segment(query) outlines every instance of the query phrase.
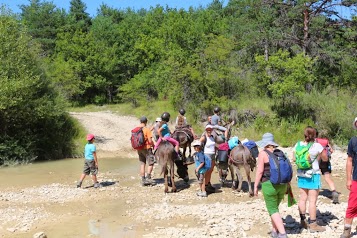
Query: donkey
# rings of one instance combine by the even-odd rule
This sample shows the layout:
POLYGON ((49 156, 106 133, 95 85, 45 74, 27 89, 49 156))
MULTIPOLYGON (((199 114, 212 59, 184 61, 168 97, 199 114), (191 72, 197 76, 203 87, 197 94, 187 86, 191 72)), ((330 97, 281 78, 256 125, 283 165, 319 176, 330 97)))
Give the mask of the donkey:
POLYGON ((180 148, 183 148, 183 161, 186 162, 186 152, 187 146, 189 149, 189 157, 191 157, 191 143, 193 142, 194 138, 191 132, 188 128, 182 127, 180 127, 175 130, 172 135, 172 138, 174 138, 179 142, 180 148))
POLYGON ((251 154, 250 150, 245 146, 241 144, 239 144, 231 150, 230 157, 230 168, 232 179, 232 189, 236 189, 235 182, 239 185, 238 186, 237 191, 240 192, 242 186, 243 178, 240 172, 240 167, 244 167, 247 177, 248 182, 249 194, 251 196, 253 196, 253 190, 252 192, 251 182, 250 171, 253 171, 256 166, 256 160, 251 154), (234 181, 234 178, 236 178, 236 181, 234 181))

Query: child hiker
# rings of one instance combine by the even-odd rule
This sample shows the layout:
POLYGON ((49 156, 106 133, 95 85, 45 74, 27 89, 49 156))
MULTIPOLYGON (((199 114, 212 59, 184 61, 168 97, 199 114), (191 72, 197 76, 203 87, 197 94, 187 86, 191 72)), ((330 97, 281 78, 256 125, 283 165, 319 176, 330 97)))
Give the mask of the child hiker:
POLYGON ((205 156, 202 150, 201 143, 200 141, 195 141, 192 143, 192 147, 193 145, 195 151, 196 151, 193 156, 194 158, 196 168, 195 171, 198 181, 200 189, 200 190, 201 191, 197 192, 197 196, 203 197, 207 197, 207 192, 206 194, 204 179, 205 181, 205 173, 207 169, 205 169, 205 156))
POLYGON ((95 136, 92 134, 88 134, 86 138, 88 142, 85 146, 84 154, 85 156, 84 167, 83 172, 77 184, 77 188, 80 188, 85 177, 91 173, 94 184, 94 188, 98 188, 103 186, 98 182, 96 174, 97 175, 98 172, 98 161, 96 153, 96 147, 94 144, 95 136))

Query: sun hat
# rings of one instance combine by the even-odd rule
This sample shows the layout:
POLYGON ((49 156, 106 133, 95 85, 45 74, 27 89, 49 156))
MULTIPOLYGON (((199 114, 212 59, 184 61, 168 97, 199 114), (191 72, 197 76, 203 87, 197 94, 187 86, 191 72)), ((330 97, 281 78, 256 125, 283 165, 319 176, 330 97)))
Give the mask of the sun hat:
POLYGON ((157 117, 159 118, 156 118, 156 122, 161 122, 162 121, 161 117, 157 117))
POLYGON ((209 129, 212 130, 213 130, 213 126, 211 125, 206 125, 205 130, 209 129))
POLYGON ((89 134, 86 136, 86 140, 89 141, 95 138, 95 136, 93 134, 89 134))
POLYGON ((193 146, 191 147, 200 146, 201 146, 201 142, 198 140, 194 141, 193 141, 191 145, 193 146))
POLYGON ((256 142, 256 144, 260 147, 264 148, 269 145, 272 145, 277 147, 280 146, 276 143, 275 143, 273 134, 271 133, 266 133, 262 136, 262 140, 256 142))
POLYGON ((353 127, 355 129, 357 129, 357 124, 356 126, 357 120, 357 116, 354 120, 353 127))

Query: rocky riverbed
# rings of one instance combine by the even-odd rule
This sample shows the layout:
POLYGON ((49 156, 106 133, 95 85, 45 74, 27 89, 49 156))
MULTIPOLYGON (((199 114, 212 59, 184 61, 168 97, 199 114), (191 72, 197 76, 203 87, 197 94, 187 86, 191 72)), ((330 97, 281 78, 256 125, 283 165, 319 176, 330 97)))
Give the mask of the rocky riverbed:
MULTIPOLYGON (((82 189, 74 187, 82 168, 81 159, 64 162, 63 167, 75 167, 64 174, 61 170, 54 172, 40 171, 48 174, 48 178, 38 182, 12 185, 10 176, 6 176, 9 182, 1 187, 0 202, 0 237, 138 237, 269 237, 270 221, 261 192, 257 197, 249 198, 247 191, 247 183, 242 184, 245 191, 238 193, 227 187, 220 187, 217 173, 213 173, 213 182, 217 192, 205 198, 197 197, 198 184, 190 166, 190 180, 187 185, 180 179, 176 180, 179 192, 164 194, 163 181, 159 174, 160 169, 156 166, 154 170, 155 186, 143 187, 139 184, 138 165, 135 151, 131 150, 129 141, 130 131, 138 122, 137 118, 117 115, 111 112, 92 112, 90 113, 73 113, 72 116, 78 119, 89 132, 96 135, 99 161, 106 168, 100 170, 99 180, 104 186, 99 189, 94 189, 88 177, 82 189), (126 161, 127 165, 126 169, 111 165, 118 160, 126 161)), ((318 201, 318 218, 320 223, 326 227, 326 232, 315 234, 299 228, 299 217, 297 205, 288 208, 286 200, 281 204, 280 208, 289 237, 338 237, 342 232, 348 192, 345 186, 345 172, 346 152, 337 149, 332 155, 333 169, 333 177, 340 194, 340 204, 332 204, 327 186, 324 182, 318 201)), ((295 179, 292 184, 296 199, 298 199, 298 192, 295 179)), ((282 148, 287 154, 291 155, 291 148, 282 148)))

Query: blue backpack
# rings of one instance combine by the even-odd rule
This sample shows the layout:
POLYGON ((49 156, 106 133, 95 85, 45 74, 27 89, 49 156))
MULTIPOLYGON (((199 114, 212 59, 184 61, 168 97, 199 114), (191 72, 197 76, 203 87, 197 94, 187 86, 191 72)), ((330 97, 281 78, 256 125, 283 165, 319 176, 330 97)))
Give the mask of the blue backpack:
POLYGON ((281 150, 275 149, 272 154, 269 150, 263 150, 268 153, 269 156, 270 174, 266 176, 268 177, 269 175, 270 181, 273 185, 286 184, 288 183, 292 180, 293 172, 292 167, 290 161, 281 150))

